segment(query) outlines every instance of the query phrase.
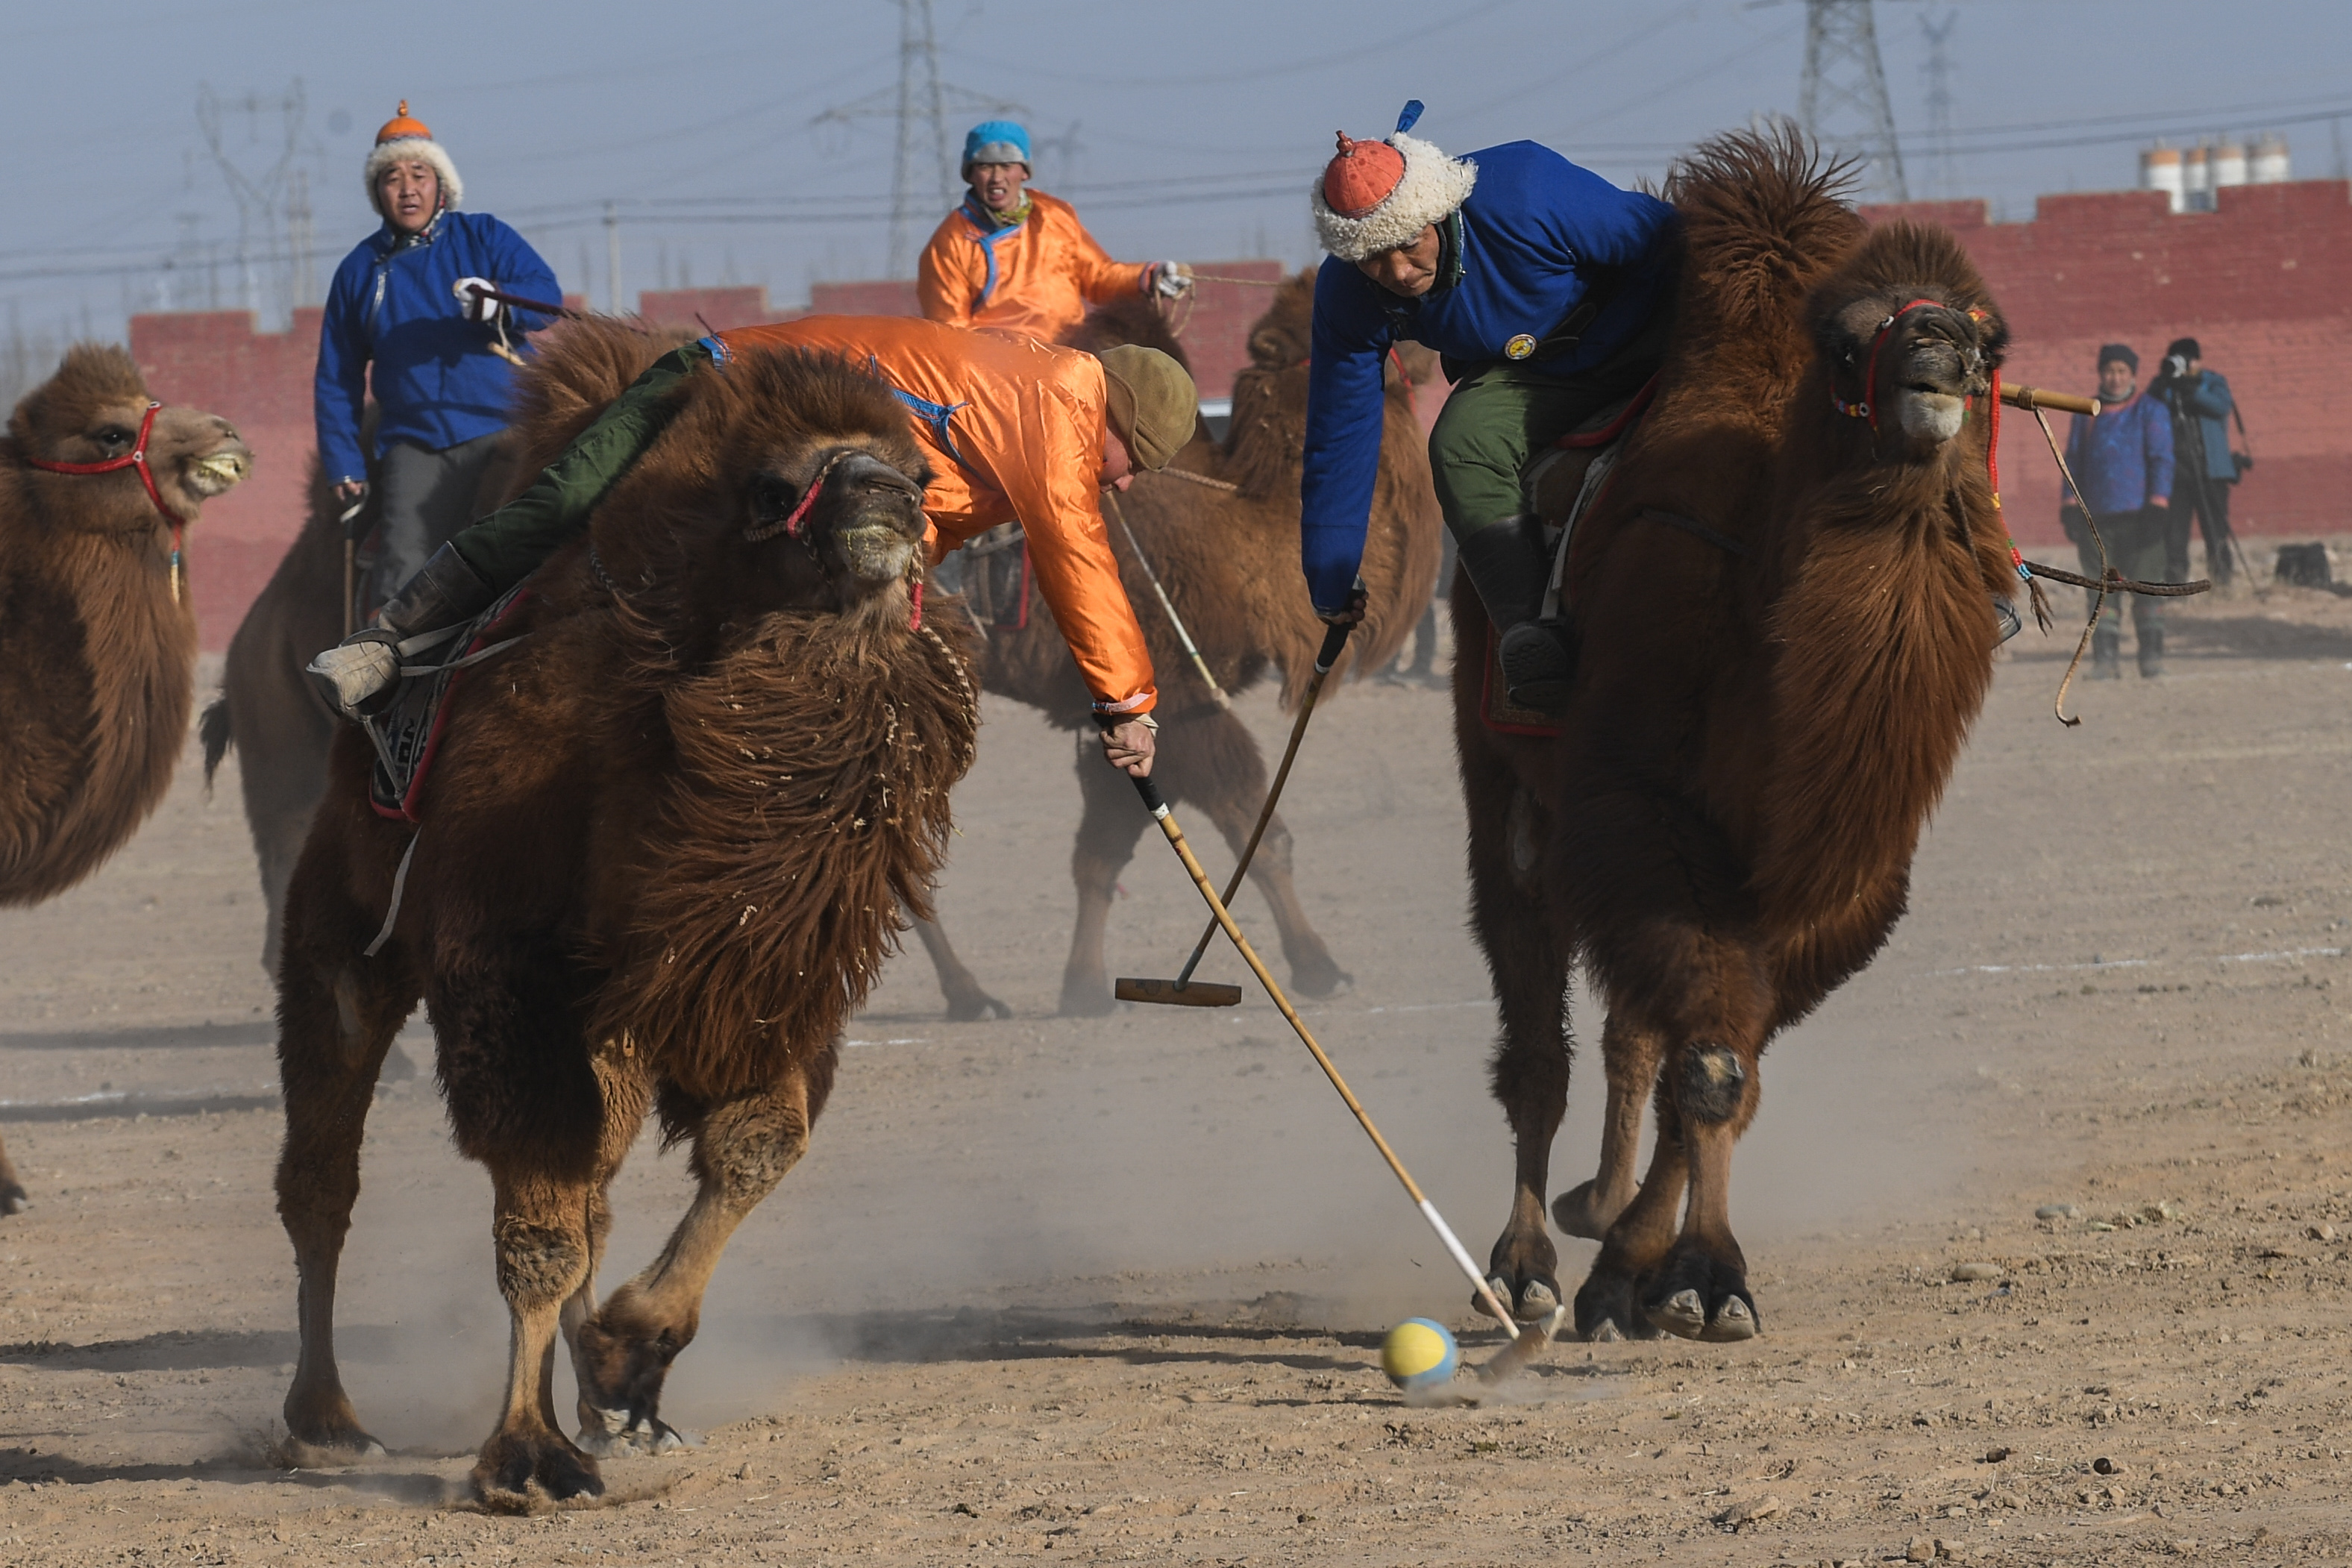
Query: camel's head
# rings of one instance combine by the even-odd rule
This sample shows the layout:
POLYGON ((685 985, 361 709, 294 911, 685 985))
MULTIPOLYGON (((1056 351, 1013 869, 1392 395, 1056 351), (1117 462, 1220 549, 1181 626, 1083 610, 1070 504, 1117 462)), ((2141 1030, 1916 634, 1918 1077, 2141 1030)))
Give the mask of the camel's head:
POLYGON ((1960 434, 1969 410, 1987 396, 2007 345, 2007 330, 1964 254, 1946 231, 1897 223, 1874 231, 1850 262, 1815 295, 1814 332, 1837 407, 1873 432, 1874 451, 1904 460, 1930 460, 1960 434))
POLYGON ((636 598, 650 591, 686 620, 740 626, 774 612, 823 610, 908 620, 908 595, 925 573, 923 494, 932 474, 909 430, 906 408, 885 384, 836 356, 800 351, 752 350, 690 378, 679 393, 685 402, 664 441, 601 514, 594 531, 599 561, 620 589, 636 598))
MULTIPOLYGON (((1226 442, 1227 472, 1249 495, 1261 496, 1295 491, 1304 447, 1311 355, 1312 314, 1317 272, 1309 268, 1281 283, 1267 311, 1253 325, 1247 343, 1251 362, 1235 375, 1232 400, 1233 420, 1226 442)), ((1409 410, 1412 387, 1434 377, 1438 356, 1417 343, 1403 342, 1391 352, 1383 364, 1384 388, 1409 410)))
MULTIPOLYGON (((85 466, 112 463, 142 452, 163 505, 183 521, 194 520, 205 500, 232 488, 249 473, 253 455, 226 420, 179 405, 158 407, 149 426, 150 397, 134 361, 119 346, 85 343, 69 350, 54 376, 19 403, 9 422, 9 437, 17 457, 37 464, 85 466)), ((135 468, 127 464, 98 473, 56 474, 46 481, 58 488, 57 513, 87 531, 139 533, 163 523, 135 468)))

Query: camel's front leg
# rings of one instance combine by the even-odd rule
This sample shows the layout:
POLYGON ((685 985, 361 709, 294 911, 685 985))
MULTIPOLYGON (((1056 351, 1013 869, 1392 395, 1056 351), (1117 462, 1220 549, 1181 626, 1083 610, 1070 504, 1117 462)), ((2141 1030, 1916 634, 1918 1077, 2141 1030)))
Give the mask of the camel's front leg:
POLYGON ((283 1410, 292 1443, 320 1457, 381 1453, 382 1446, 362 1427, 341 1384, 332 1340, 339 1260, 360 1186, 359 1160, 366 1119, 385 1054, 421 991, 404 943, 395 942, 372 959, 361 956, 373 925, 353 901, 341 895, 341 856, 323 848, 316 859, 306 859, 289 896, 291 944, 280 962, 278 1054, 287 1129, 276 1178, 278 1211, 294 1249, 299 1277, 299 1360, 283 1410))
POLYGON ((534 1481, 551 1500, 603 1493, 603 1483, 593 1460, 567 1439, 553 1419, 551 1372, 562 1308, 587 1279, 589 1184, 541 1172, 502 1169, 494 1164, 495 1212, 493 1231, 498 1282, 511 1313, 509 1373, 498 1426, 480 1449, 471 1478, 477 1493, 491 1508, 527 1508, 534 1481))
POLYGON ((972 1021, 986 1018, 1009 1019, 1013 1015, 1009 1006, 982 989, 973 974, 954 952, 941 924, 935 920, 919 919, 909 916, 911 923, 934 968, 951 1021, 972 1021))
POLYGON ((1120 871, 1134 854, 1135 845, 1149 821, 1125 775, 1108 767, 1093 733, 1081 733, 1076 763, 1083 798, 1082 816, 1072 854, 1072 873, 1078 903, 1057 1011, 1064 1016, 1093 1016, 1109 1014, 1116 1005, 1104 958, 1108 916, 1120 871))
POLYGON ((830 1044, 821 1062, 793 1072, 775 1087, 718 1103, 704 1110, 694 1126, 692 1168, 699 1184, 696 1197, 655 1262, 620 1289, 579 1329, 573 1360, 581 1391, 582 1444, 593 1451, 665 1451, 690 1441, 658 1418, 659 1397, 671 1363, 696 1336, 702 1299, 731 1233, 803 1155, 832 1073, 830 1044))
POLYGON ((1734 1145, 1752 1120, 1759 1099, 1756 1052, 1702 1039, 1680 1047, 1668 1064, 1664 1089, 1674 1095, 1687 1149, 1692 1194, 1680 1236, 1643 1290, 1643 1307, 1654 1324, 1685 1338, 1738 1342, 1755 1336, 1760 1324, 1745 1276, 1745 1259, 1728 1221, 1730 1171, 1734 1145))
POLYGON ((22 1212, 27 1202, 27 1194, 5 1152, 5 1146, 0 1146, 0 1215, 13 1215, 22 1212))
POLYGON ((1640 1188, 1635 1173, 1643 1116, 1654 1087, 1664 1048, 1662 1037, 1630 1022, 1625 1008, 1612 1005, 1603 1028, 1602 1049, 1607 1086, 1602 1137, 1596 1176, 1558 1195, 1551 1207, 1555 1223, 1567 1234, 1601 1241, 1635 1197, 1640 1188))

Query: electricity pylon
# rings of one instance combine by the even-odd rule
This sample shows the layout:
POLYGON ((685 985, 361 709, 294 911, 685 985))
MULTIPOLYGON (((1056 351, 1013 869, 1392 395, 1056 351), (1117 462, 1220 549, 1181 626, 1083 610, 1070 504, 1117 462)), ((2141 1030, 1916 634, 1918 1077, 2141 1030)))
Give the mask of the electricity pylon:
POLYGON ((1825 149, 1852 159, 1858 168, 1860 195, 1898 202, 1909 199, 1875 30, 1872 0, 1807 0, 1807 42, 1798 117, 1807 132, 1825 149))

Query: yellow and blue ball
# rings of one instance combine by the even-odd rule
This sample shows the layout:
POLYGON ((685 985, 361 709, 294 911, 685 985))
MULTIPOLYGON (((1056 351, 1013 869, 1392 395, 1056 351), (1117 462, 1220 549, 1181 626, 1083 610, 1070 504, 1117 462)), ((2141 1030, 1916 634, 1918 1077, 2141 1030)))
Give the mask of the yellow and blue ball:
POLYGON ((1460 1351, 1453 1336, 1444 1325, 1425 1318, 1412 1318, 1399 1324, 1386 1336, 1381 1357, 1382 1368, 1394 1384, 1410 1394, 1442 1387, 1454 1377, 1460 1363, 1460 1351))

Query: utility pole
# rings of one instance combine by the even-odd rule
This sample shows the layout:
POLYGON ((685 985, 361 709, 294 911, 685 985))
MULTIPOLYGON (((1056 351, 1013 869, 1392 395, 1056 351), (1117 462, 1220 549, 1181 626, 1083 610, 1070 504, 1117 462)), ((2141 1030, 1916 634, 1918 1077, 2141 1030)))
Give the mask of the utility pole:
POLYGON ((940 79, 931 0, 895 0, 900 14, 898 80, 896 86, 824 111, 812 123, 845 125, 863 119, 895 119, 897 129, 888 254, 890 276, 901 276, 909 265, 909 254, 918 226, 926 227, 952 205, 954 163, 950 153, 948 111, 981 117, 1025 113, 1023 106, 947 84, 940 79))
POLYGON ((616 316, 624 313, 619 221, 616 203, 609 201, 605 204, 604 223, 607 237, 608 288, 608 311, 616 316))
MULTIPOLYGON (((267 99, 250 89, 241 100, 224 100, 206 84, 200 84, 196 113, 208 149, 229 187, 238 211, 236 261, 243 306, 257 314, 263 310, 262 270, 271 274, 271 304, 308 290, 294 281, 294 268, 278 266, 284 258, 274 255, 279 202, 288 187, 302 148, 307 104, 303 84, 298 77, 283 98, 267 99), (260 118, 270 110, 278 113, 281 130, 276 160, 264 174, 253 174, 241 168, 227 145, 225 115, 242 113, 246 118, 247 146, 262 143, 260 118)), ((301 199, 302 223, 307 230, 309 217, 306 183, 301 199)))
POLYGON ((319 303, 315 289, 313 215, 309 197, 308 170, 297 167, 290 172, 287 206, 288 237, 290 268, 290 308, 296 308, 319 303))
POLYGON ((1901 202, 1909 199, 1876 35, 1872 0, 1807 0, 1807 43, 1798 115, 1806 131, 1826 150, 1846 156, 1856 163, 1863 196, 1901 202))
POLYGON ((1926 97, 1934 175, 1931 187, 1938 199, 1955 199, 1960 195, 1952 142, 1954 133, 1951 84, 1954 68, 1948 44, 1959 16, 1958 9, 1947 8, 1939 22, 1923 14, 1918 19, 1928 51, 1922 69, 1928 84, 1926 97))

